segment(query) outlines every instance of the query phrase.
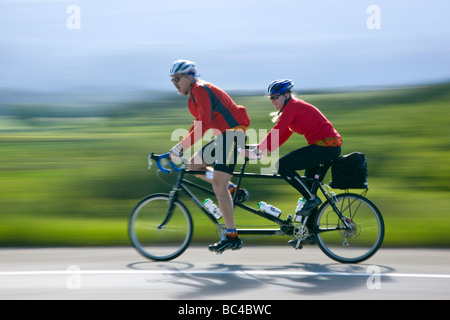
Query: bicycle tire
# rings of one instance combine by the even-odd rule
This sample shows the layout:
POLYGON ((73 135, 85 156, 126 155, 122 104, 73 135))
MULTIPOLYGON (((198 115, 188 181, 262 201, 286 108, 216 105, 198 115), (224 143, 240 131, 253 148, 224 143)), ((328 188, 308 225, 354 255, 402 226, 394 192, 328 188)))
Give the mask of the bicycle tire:
POLYGON ((165 220, 168 214, 169 202, 170 196, 167 194, 152 194, 141 200, 134 208, 130 216, 128 232, 131 242, 140 254, 149 259, 156 261, 168 261, 176 258, 182 254, 187 248, 191 241, 193 233, 193 226, 191 214, 184 204, 178 200, 174 200, 174 210, 172 216, 162 228, 159 227, 165 220))
POLYGON ((379 210, 370 200, 359 194, 347 193, 336 195, 336 205, 352 228, 345 229, 343 223, 331 206, 329 201, 325 202, 320 208, 315 219, 314 224, 316 231, 316 241, 319 247, 327 256, 336 261, 343 263, 358 263, 368 259, 374 255, 380 248, 384 239, 385 229, 383 218, 379 210))

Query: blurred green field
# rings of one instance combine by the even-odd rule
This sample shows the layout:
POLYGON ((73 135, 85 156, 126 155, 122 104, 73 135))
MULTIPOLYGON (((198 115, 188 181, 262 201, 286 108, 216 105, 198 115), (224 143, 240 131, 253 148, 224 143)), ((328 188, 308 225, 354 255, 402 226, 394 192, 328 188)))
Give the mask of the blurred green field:
MULTIPOLYGON (((150 152, 164 153, 172 146, 171 135, 175 128, 188 128, 192 120, 187 108, 187 98, 174 95, 161 95, 149 101, 118 103, 111 107, 95 108, 68 108, 53 104, 30 104, 18 103, 0 104, 0 246, 70 246, 129 245, 127 230, 128 217, 135 204, 145 195, 156 192, 169 192, 172 175, 157 174, 155 168, 147 171, 147 156, 150 152)), ((385 219, 386 227, 385 246, 429 246, 448 247, 450 243, 450 134, 450 83, 415 88, 337 93, 322 93, 298 94, 299 97, 315 105, 323 111, 344 138, 343 155, 355 151, 364 152, 368 158, 370 191, 367 196, 379 207, 385 219)), ((243 183, 252 194, 248 204, 253 205, 263 200, 283 209, 283 215, 292 214, 298 198, 295 190, 281 181, 272 181, 268 184, 248 180, 243 183)), ((254 130, 270 129, 272 124, 268 115, 273 109, 266 97, 235 94, 234 101, 247 107, 254 130)), ((194 215, 194 241, 207 242, 216 240, 216 228, 186 199, 186 203, 194 215)), ((280 154, 305 145, 305 138, 295 134, 280 150, 280 154)), ((236 211, 237 224, 251 224, 260 222, 248 214, 236 211)), ((260 165, 251 165, 249 170, 258 171, 260 165)), ((286 241, 286 238, 270 238, 271 241, 286 241)))

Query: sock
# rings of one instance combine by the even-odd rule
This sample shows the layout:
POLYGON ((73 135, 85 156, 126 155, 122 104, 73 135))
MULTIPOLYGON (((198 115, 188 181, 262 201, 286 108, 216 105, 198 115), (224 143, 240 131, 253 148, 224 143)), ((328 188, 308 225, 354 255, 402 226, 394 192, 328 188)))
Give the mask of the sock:
POLYGON ((233 239, 237 237, 238 236, 237 231, 236 229, 226 229, 226 232, 228 237, 233 239))
POLYGON ((229 189, 230 194, 233 194, 236 188, 236 185, 234 184, 232 184, 228 186, 228 191, 229 189))

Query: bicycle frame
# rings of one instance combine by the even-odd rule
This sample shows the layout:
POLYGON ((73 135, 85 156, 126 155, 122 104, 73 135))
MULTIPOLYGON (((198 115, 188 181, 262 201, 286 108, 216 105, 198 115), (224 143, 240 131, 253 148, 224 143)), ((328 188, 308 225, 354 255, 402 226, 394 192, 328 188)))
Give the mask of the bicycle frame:
MULTIPOLYGON (((177 197, 178 192, 182 191, 190 197, 193 201, 202 211, 216 226, 220 227, 221 223, 204 207, 202 203, 192 191, 190 188, 195 188, 209 195, 215 195, 211 189, 206 188, 184 178, 185 174, 194 175, 206 175, 205 171, 186 170, 183 167, 179 173, 177 181, 170 194, 170 204, 169 208, 172 207, 173 202, 177 197)), ((233 201, 234 205, 254 214, 258 215, 264 218, 272 221, 280 225, 280 229, 237 229, 239 234, 266 235, 270 235, 283 234, 281 227, 286 225, 286 221, 275 217, 271 215, 240 203, 236 203, 236 192, 233 201)), ((231 175, 239 177, 236 187, 238 189, 241 184, 242 179, 245 177, 272 179, 281 179, 281 177, 276 175, 267 175, 247 173, 244 172, 246 164, 245 162, 240 172, 235 172, 231 175)), ((170 219, 168 216, 162 225, 164 225, 170 219)))
MULTIPOLYGON (((214 196, 215 194, 212 190, 204 187, 183 178, 186 174, 193 175, 205 175, 206 171, 187 170, 183 166, 180 170, 176 170, 178 174, 177 182, 170 193, 169 208, 167 216, 158 228, 161 229, 169 222, 173 212, 174 201, 178 196, 178 192, 182 191, 192 199, 193 201, 201 210, 217 227, 223 226, 203 205, 196 195, 192 192, 190 188, 195 188, 207 194, 214 196)), ((292 235, 296 227, 292 222, 292 216, 289 215, 286 221, 238 202, 236 202, 237 191, 233 198, 233 205, 254 214, 278 224, 280 228, 273 229, 260 228, 242 229, 238 228, 237 233, 244 235, 292 235)), ((238 178, 236 189, 238 191, 243 178, 276 179, 284 179, 279 175, 249 173, 245 173, 245 168, 248 162, 246 158, 240 172, 235 172, 231 175, 238 178)), ((323 194, 343 223, 346 229, 349 227, 348 223, 322 186, 322 184, 318 179, 314 179, 303 177, 313 182, 313 189, 315 192, 320 189, 323 194)))

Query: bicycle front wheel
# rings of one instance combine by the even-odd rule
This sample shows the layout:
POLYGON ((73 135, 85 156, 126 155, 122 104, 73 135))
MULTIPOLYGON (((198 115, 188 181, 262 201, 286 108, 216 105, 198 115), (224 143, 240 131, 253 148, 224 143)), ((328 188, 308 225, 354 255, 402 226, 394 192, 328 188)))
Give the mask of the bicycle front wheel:
POLYGON ((152 260, 159 261, 166 261, 171 260, 181 255, 188 247, 192 238, 193 230, 193 225, 191 216, 188 210, 183 203, 178 200, 173 200, 173 211, 169 212, 170 195, 166 194, 154 194, 145 198, 138 203, 131 214, 129 224, 129 235, 132 243, 139 253, 152 260))
POLYGON ((328 257, 342 263, 357 263, 367 259, 377 252, 383 241, 385 231, 383 218, 377 207, 368 199, 358 194, 344 193, 336 196, 336 201, 335 205, 341 213, 347 223, 344 223, 334 210, 329 201, 325 202, 319 210, 315 223, 317 230, 316 237, 318 246, 328 257))

